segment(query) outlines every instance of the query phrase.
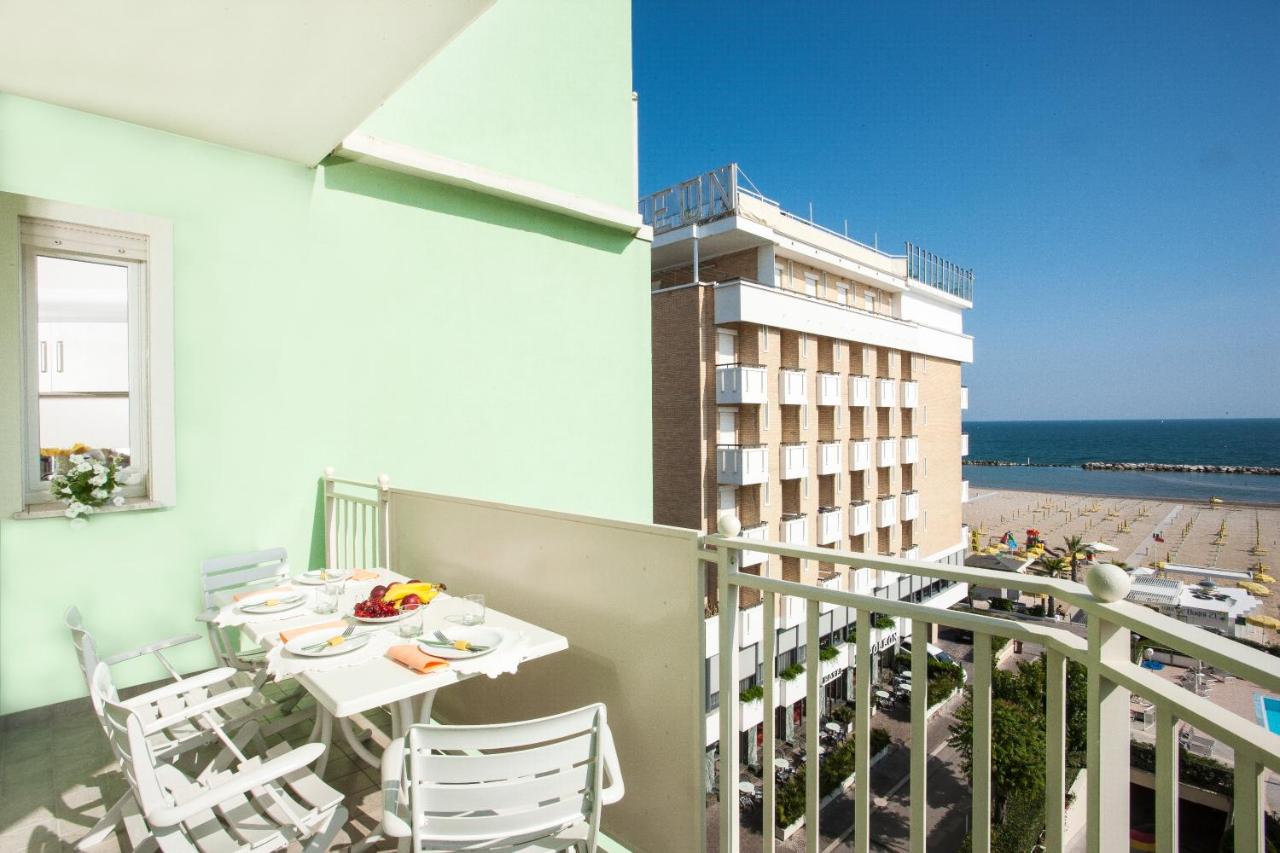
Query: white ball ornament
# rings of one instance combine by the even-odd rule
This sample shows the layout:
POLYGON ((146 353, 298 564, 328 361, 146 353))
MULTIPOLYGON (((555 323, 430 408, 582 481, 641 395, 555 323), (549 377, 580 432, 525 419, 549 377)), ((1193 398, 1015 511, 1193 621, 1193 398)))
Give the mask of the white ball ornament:
POLYGON ((1094 564, 1085 576, 1085 584, 1094 597, 1103 602, 1110 603, 1124 599, 1128 594, 1131 582, 1128 574, 1121 567, 1108 563, 1094 564))
POLYGON ((741 523, 737 516, 731 513, 724 513, 718 520, 717 528, 720 534, 727 537, 735 537, 740 534, 742 527, 741 523))

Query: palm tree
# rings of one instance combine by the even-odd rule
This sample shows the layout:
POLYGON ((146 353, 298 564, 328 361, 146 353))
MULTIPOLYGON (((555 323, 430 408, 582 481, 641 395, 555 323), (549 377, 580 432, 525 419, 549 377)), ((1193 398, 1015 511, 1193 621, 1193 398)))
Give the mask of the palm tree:
POLYGON ((1082 538, 1077 535, 1064 537, 1065 552, 1064 555, 1069 561, 1070 565, 1070 577, 1073 582, 1078 582, 1077 571, 1079 559, 1084 552, 1084 544, 1082 538))
MULTIPOLYGON (((1040 564, 1050 577, 1056 578, 1062 577, 1069 567, 1068 561, 1065 557, 1045 556, 1040 559, 1040 564)), ((1050 595, 1048 599, 1048 609, 1046 615, 1052 618, 1057 612, 1055 596, 1050 595)))

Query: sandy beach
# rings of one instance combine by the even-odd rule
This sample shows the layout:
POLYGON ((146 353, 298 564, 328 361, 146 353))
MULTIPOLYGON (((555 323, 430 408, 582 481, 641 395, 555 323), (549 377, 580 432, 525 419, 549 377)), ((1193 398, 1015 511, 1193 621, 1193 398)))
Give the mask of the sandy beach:
MULTIPOLYGON (((1276 577, 1276 555, 1280 553, 1280 507, 1182 502, 1044 492, 974 489, 964 509, 964 521, 979 534, 984 546, 1009 531, 1022 543, 1028 528, 1038 529, 1049 547, 1061 547, 1064 537, 1079 535, 1086 542, 1102 541, 1119 549, 1110 557, 1131 567, 1154 565, 1158 560, 1167 562, 1169 576, 1196 584, 1208 571, 1248 573, 1263 565, 1268 575, 1276 577)), ((1260 612, 1280 619, 1280 584, 1271 583, 1272 595, 1261 599, 1260 612)), ((1236 577, 1214 576, 1220 584, 1235 585, 1236 577)))

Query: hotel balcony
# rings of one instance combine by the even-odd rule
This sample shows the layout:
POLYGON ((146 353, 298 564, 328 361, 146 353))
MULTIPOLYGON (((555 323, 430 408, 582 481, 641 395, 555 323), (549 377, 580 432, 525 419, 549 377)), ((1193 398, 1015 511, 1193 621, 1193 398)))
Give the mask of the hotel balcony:
POLYGON ((849 471, 861 471, 866 470, 870 467, 871 459, 871 439, 853 439, 850 443, 850 460, 849 471))
POLYGON ((897 380, 889 378, 880 378, 876 380, 876 403, 877 407, 892 407, 898 404, 897 380))
POLYGON ((877 467, 888 467, 897 464, 898 452, 898 439, 894 438, 881 438, 876 439, 877 447, 877 467))
POLYGON ((962 433, 961 436, 961 456, 966 458, 969 454, 969 438, 968 434, 962 433))
POLYGON ((807 527, 807 515, 803 513, 791 513, 783 516, 781 523, 781 541, 788 545, 803 545, 808 544, 807 527))
POLYGON ((784 368, 780 370, 780 403, 787 405, 804 405, 808 403, 807 390, 807 373, 803 370, 784 368))
POLYGON ((909 560, 920 560, 920 550, 919 546, 914 544, 902 550, 902 558, 909 560))
POLYGON ((912 490, 901 494, 901 521, 914 521, 919 515, 919 492, 912 490))
MULTIPOLYGON (((740 534, 742 538, 763 542, 768 541, 768 522, 760 522, 749 526, 744 526, 740 534)), ((745 568, 761 565, 767 562, 768 555, 763 552, 744 550, 741 556, 740 565, 745 568)))
POLYGON ((841 375, 837 373, 825 372, 818 372, 817 377, 817 406, 837 406, 841 404, 840 386, 841 375))
POLYGON ((962 385, 960 389, 960 407, 962 411, 969 409, 969 391, 968 387, 962 385))
POLYGON ((871 504, 867 501, 859 501, 850 503, 849 510, 850 521, 849 528, 851 536, 865 535, 872 530, 871 515, 871 504))
POLYGON ((901 461, 904 465, 919 463, 919 440, 918 436, 907 436, 902 438, 901 443, 902 456, 901 461))
POLYGON ((905 380, 901 382, 901 408, 913 409, 918 406, 919 398, 919 384, 917 381, 905 380))
POLYGON ((871 392, 870 387, 870 378, 863 375, 851 375, 848 382, 849 390, 849 405, 856 407, 865 407, 870 405, 871 392))
POLYGON ((961 503, 967 503, 970 499, 970 487, 969 482, 966 480, 961 482, 961 503))
POLYGON ((767 448, 762 445, 717 445, 717 482, 722 485, 755 485, 765 482, 768 478, 768 470, 767 448))
POLYGON ((880 528, 888 527, 898 522, 898 515, 897 498, 894 496, 885 496, 877 499, 876 508, 876 526, 880 528))
POLYGON ((842 521, 840 508, 835 507, 820 507, 817 514, 817 533, 816 544, 825 545, 839 542, 842 538, 842 521))
POLYGON ((728 364, 716 366, 716 402, 721 405, 742 404, 762 404, 767 402, 767 369, 761 366, 738 364, 728 364))
POLYGON ((842 447, 842 441, 818 442, 818 475, 837 474, 843 472, 842 447))
POLYGON ((780 480, 790 480, 807 477, 809 472, 808 467, 807 443, 785 443, 780 446, 780 480))
MULTIPOLYGON (((833 591, 844 591, 844 576, 837 572, 832 572, 831 574, 820 576, 818 580, 818 586, 824 590, 833 591)), ((847 651, 847 646, 841 645, 842 654, 829 663, 839 664, 838 668, 843 669, 848 667, 849 663, 847 655, 842 653, 847 651)), ((834 604, 824 601, 820 606, 820 612, 826 613, 836 608, 834 604)), ((828 662, 824 662, 824 675, 826 674, 828 662)))

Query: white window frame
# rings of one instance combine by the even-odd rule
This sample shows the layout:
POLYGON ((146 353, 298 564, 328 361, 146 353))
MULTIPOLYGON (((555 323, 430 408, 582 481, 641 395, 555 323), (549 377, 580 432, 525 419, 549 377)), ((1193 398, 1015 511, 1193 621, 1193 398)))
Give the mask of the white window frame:
POLYGON ((837 298, 836 300, 839 304, 847 306, 850 304, 849 299, 849 287, 847 284, 839 283, 836 286, 837 298))
POLYGON ((841 411, 842 407, 838 405, 834 407, 834 429, 841 429, 841 411))
POLYGON ((800 405, 800 429, 803 431, 807 431, 809 418, 808 417, 808 405, 800 405))
POLYGON ((820 276, 814 273, 805 273, 805 278, 804 291, 805 295, 811 298, 817 298, 820 288, 820 276))
POLYGON ((799 335, 799 339, 800 357, 807 357, 808 351, 808 337, 806 333, 802 332, 799 335))
POLYGON ((770 506, 770 482, 767 480, 762 483, 762 501, 764 506, 770 506))
POLYGON ((842 494, 842 474, 838 472, 834 476, 834 493, 838 496, 842 494))
POLYGON ((769 405, 766 403, 761 406, 762 431, 769 432, 770 424, 769 405))
POLYGON ((145 294, 142 301, 130 300, 131 411, 131 435, 135 416, 147 441, 143 447, 130 449, 146 468, 142 486, 122 507, 103 507, 100 512, 176 506, 176 481, 173 388, 172 227, 167 220, 139 214, 107 210, 0 192, 0 366, 0 392, 12 403, 0 408, 0 510, 21 518, 61 516, 65 507, 29 480, 38 467, 38 413, 32 401, 38 393, 38 361, 34 300, 23 294, 31 280, 35 253, 89 260, 94 254, 105 260, 132 262, 137 281, 131 283, 131 292, 145 294), (143 256, 110 237, 131 236, 135 246, 146 246, 143 256), (140 341, 140 352, 135 351, 134 339, 140 341), (31 225, 23 235, 22 221, 31 225), (133 389, 138 388, 138 399, 132 399, 133 389), (142 330, 135 336, 135 324, 142 330))

